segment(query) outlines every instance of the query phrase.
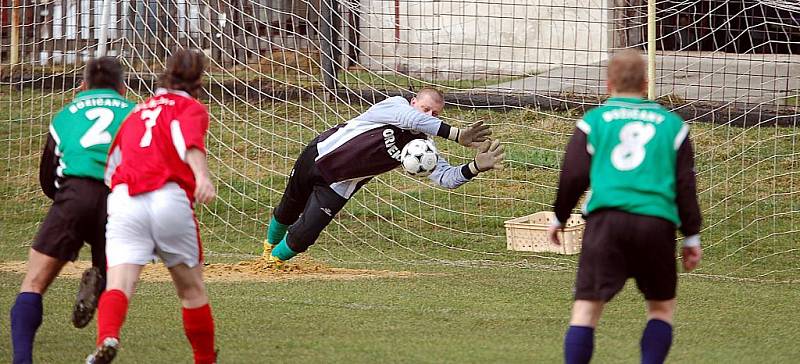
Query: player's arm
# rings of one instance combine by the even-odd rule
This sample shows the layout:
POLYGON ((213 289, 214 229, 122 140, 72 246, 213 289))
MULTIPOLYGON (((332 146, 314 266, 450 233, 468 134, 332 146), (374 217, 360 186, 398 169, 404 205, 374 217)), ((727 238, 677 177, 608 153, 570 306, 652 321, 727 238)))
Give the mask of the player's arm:
POLYGON ((551 242, 556 244, 560 244, 557 233, 570 216, 570 214, 580 198, 588 187, 590 182, 589 175, 591 164, 591 155, 588 150, 588 145, 587 134, 577 126, 567 146, 559 178, 558 188, 554 205, 554 210, 557 221, 550 227, 549 234, 551 242))
POLYGON ((676 187, 677 191, 676 200, 681 225, 679 229, 684 236, 682 252, 684 270, 689 271, 694 269, 700 261, 702 254, 702 250, 700 246, 700 230, 702 223, 702 219, 697 197, 695 167, 693 145, 687 133, 685 138, 678 149, 676 165, 676 187))
POLYGON ((48 198, 53 199, 57 190, 56 185, 56 172, 60 158, 56 154, 56 144, 55 140, 51 134, 49 133, 43 150, 39 167, 39 178, 41 189, 48 198))
POLYGON ((439 158, 437 162, 437 166, 429 177, 435 183, 446 188, 453 189, 458 187, 469 181, 480 173, 495 169, 503 169, 502 162, 505 156, 504 149, 499 140, 495 140, 492 142, 485 141, 481 146, 476 156, 473 160, 466 164, 458 166, 452 166, 443 158, 439 158))
POLYGON ((491 134, 490 128, 479 121, 464 129, 460 129, 449 125, 438 118, 421 112, 414 108, 402 96, 395 96, 382 101, 374 105, 355 119, 392 125, 402 129, 418 131, 430 135, 434 135, 455 141, 462 145, 470 147, 477 147, 476 143, 484 142, 491 134))
POLYGON ((193 147, 186 152, 186 162, 190 167, 194 175, 196 183, 194 194, 196 200, 201 203, 209 203, 216 195, 214 186, 212 182, 208 168, 205 151, 193 147))
POLYGON ((189 165, 194 175, 196 185, 194 193, 195 199, 201 203, 210 202, 216 195, 208 167, 204 142, 209 123, 208 113, 204 106, 198 103, 186 109, 176 119, 171 122, 170 129, 173 143, 180 158, 189 165))

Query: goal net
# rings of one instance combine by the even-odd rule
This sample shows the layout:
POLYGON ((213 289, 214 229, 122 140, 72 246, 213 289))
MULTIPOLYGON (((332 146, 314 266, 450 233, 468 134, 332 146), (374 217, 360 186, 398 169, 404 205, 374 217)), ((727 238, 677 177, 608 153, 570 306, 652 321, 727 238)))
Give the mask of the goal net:
MULTIPOLYGON (((661 103, 683 116, 693 126, 706 258, 697 274, 769 281, 796 280, 800 262, 800 175, 797 143, 800 95, 800 9, 794 0, 662 1, 655 2, 655 43, 648 43, 648 4, 645 0, 489 1, 443 0, 318 0, 200 1, 4 0, 0 2, 0 115, 5 116, 0 131, 0 194, 3 202, 0 240, 28 245, 48 204, 37 187, 38 158, 53 114, 75 94, 85 60, 95 55, 101 39, 107 39, 108 54, 118 56, 128 70, 129 98, 140 100, 150 94, 167 55, 178 46, 202 48, 210 58, 204 98, 212 117, 207 145, 220 198, 199 210, 207 254, 212 259, 248 259, 258 256, 272 208, 278 203, 294 160, 308 141, 324 130, 358 115, 373 103, 391 95, 412 96, 420 87, 433 86, 446 92, 445 122, 461 127, 483 119, 508 148, 506 170, 486 173, 458 189, 448 190, 396 171, 381 175, 360 190, 309 251, 313 258, 333 264, 370 265, 417 264, 574 269, 576 256, 507 251, 505 220, 551 209, 564 147, 579 114, 605 99, 605 61, 618 49, 655 47, 656 95, 661 103)), ((443 157, 453 164, 467 163, 475 152, 443 140, 436 140, 443 157)))

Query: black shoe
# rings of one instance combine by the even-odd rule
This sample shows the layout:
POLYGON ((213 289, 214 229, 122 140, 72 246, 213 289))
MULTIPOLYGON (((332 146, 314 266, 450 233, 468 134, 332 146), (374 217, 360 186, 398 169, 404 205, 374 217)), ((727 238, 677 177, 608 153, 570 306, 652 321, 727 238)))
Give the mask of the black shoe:
POLYGON ((102 346, 97 347, 95 351, 87 357, 85 363, 88 364, 105 364, 109 363, 113 360, 116 355, 118 348, 119 342, 116 338, 108 338, 104 339, 102 346))
POLYGON ((91 321, 98 304, 99 298, 105 287, 104 279, 99 268, 95 267, 91 267, 84 271, 80 283, 79 289, 73 311, 72 318, 73 325, 77 328, 82 328, 88 325, 91 321))

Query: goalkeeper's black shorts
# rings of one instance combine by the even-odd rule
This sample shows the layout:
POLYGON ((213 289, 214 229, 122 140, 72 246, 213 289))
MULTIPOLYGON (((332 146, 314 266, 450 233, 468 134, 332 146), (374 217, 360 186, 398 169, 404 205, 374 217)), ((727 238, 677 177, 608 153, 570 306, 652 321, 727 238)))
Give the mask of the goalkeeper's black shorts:
POLYGON ((332 221, 334 217, 345 205, 348 200, 336 193, 325 180, 320 173, 315 163, 315 159, 318 154, 315 138, 305 149, 298 158, 290 174, 282 199, 275 209, 273 215, 278 222, 287 225, 291 225, 288 230, 287 241, 289 248, 298 253, 306 251, 317 239, 326 226, 332 221))
POLYGON ((583 239, 575 288, 575 299, 610 301, 623 287, 628 278, 634 278, 638 288, 643 294, 646 300, 668 300, 675 297, 677 281, 676 254, 676 226, 670 221, 655 217, 633 214, 617 210, 608 209, 592 212, 587 218, 587 224, 583 239))

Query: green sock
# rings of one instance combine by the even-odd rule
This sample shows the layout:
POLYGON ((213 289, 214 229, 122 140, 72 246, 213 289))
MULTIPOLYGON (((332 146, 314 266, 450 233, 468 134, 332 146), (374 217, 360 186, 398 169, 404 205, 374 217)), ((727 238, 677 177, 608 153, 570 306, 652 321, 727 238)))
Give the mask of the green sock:
POLYGON ((297 255, 298 253, 292 250, 288 247, 285 237, 278 245, 273 248, 271 255, 283 261, 286 261, 297 255))
POLYGON ((268 227, 267 238, 268 243, 274 246, 284 239, 288 228, 288 225, 283 224, 277 221, 274 216, 271 219, 268 227))

